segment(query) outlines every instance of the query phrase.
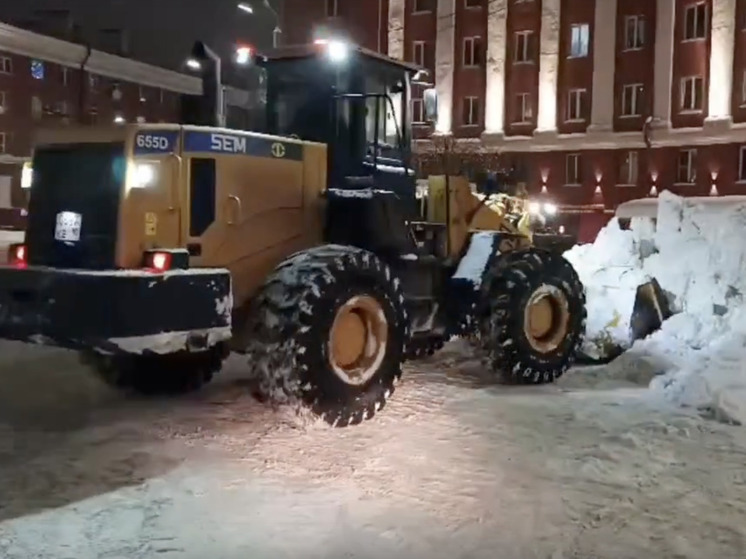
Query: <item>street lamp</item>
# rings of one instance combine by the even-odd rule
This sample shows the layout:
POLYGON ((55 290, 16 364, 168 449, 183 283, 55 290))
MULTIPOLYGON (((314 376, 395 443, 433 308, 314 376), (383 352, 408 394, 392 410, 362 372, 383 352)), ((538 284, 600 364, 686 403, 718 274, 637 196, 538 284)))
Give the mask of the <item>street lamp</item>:
MULTIPOLYGON (((280 25, 280 17, 277 11, 273 8, 268 0, 263 0, 262 3, 265 9, 269 10, 275 17, 275 26, 273 30, 273 48, 277 48, 279 45, 279 37, 282 32, 280 25)), ((247 2, 241 2, 237 4, 237 9, 247 14, 254 14, 253 6, 247 2)))

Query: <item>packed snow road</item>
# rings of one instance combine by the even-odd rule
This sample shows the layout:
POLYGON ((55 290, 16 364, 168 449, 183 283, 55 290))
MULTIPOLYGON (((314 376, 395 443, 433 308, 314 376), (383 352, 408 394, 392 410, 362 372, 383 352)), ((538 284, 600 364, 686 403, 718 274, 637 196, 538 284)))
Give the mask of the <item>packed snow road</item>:
POLYGON ((557 386, 530 389, 488 385, 479 366, 460 345, 450 345, 435 359, 410 368, 389 405, 377 418, 357 427, 339 430, 301 421, 286 410, 274 411, 252 400, 241 378, 240 362, 230 365, 214 384, 198 395, 165 401, 127 399, 104 388, 65 352, 4 344, 0 350, 0 557, 5 559, 184 558, 458 558, 739 558, 746 556, 746 428, 731 427, 665 406, 656 392, 645 390, 650 376, 636 368, 610 376, 600 370, 578 369, 557 386))

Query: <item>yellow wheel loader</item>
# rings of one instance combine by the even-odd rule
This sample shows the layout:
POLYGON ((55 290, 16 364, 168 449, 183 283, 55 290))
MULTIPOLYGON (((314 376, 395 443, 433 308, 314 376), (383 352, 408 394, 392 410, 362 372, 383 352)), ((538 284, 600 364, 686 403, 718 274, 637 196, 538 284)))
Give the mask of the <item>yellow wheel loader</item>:
MULTIPOLYGON (((533 248, 521 225, 521 212, 477 198, 466 182, 455 177, 432 177, 425 210, 418 202, 411 165, 411 91, 419 68, 350 45, 322 43, 284 49, 254 59, 266 73, 266 126, 260 133, 225 129, 220 107, 219 62, 203 45, 194 49, 205 87, 202 96, 185 99, 180 124, 148 124, 40 131, 35 146, 26 242, 11 248, 9 265, 0 269, 0 337, 75 349, 107 383, 132 391, 155 392, 196 389, 210 379, 230 352, 244 353, 259 394, 267 399, 301 401, 334 426, 352 425, 372 416, 388 399, 407 359, 433 351, 451 336, 478 334, 497 375, 520 383, 552 382, 573 363, 584 332, 584 290, 571 266, 560 256, 533 248)), ((426 90, 428 116, 435 120, 437 105, 433 90, 426 90)))

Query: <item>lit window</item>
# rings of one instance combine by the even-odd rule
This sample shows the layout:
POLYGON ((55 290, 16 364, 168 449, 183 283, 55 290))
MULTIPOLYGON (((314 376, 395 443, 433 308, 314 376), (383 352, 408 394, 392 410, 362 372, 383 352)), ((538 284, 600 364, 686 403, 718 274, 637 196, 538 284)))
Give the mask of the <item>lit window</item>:
POLYGON ((582 24, 573 24, 571 27, 571 40, 570 57, 576 58, 588 56, 589 50, 589 26, 586 22, 582 24))
POLYGON ((33 79, 40 80, 44 80, 45 70, 44 62, 40 60, 32 60, 30 68, 31 68, 31 74, 33 79))

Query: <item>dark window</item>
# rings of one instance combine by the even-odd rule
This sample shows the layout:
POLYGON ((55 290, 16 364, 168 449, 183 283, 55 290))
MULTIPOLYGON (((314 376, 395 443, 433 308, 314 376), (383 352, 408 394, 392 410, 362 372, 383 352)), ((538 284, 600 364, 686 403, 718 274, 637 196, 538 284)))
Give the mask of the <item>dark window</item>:
POLYGON ((214 221, 216 214, 216 168, 214 159, 193 158, 190 163, 190 237, 200 237, 214 221))
POLYGON ((688 6, 685 11, 685 21, 684 40, 704 39, 707 35, 707 7, 705 3, 699 3, 688 6))

